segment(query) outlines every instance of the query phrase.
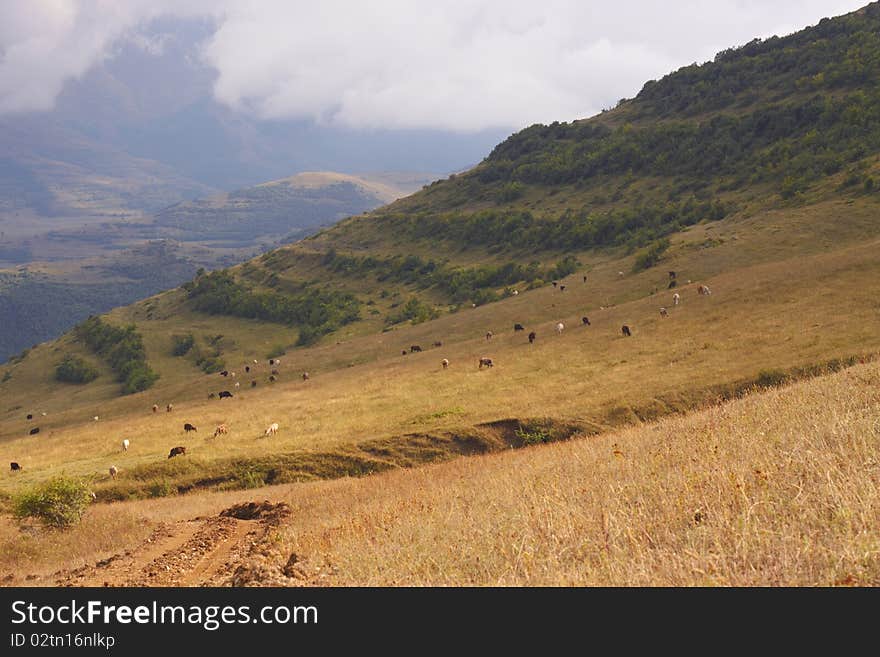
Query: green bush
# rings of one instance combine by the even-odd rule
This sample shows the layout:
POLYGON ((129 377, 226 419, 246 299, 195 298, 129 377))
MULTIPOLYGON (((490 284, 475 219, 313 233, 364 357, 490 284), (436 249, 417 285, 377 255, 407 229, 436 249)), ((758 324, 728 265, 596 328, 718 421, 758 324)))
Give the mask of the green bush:
POLYGON ((69 383, 82 384, 90 382, 96 379, 99 375, 98 370, 81 358, 72 355, 68 355, 56 366, 55 373, 55 378, 59 381, 69 383))
POLYGON ((46 526, 65 528, 79 522, 87 507, 92 500, 92 494, 86 482, 83 480, 60 476, 13 497, 13 514, 19 520, 30 517, 36 518, 46 526))
POLYGON ((632 269, 634 273, 653 267, 659 262, 662 255, 669 247, 670 243, 669 239, 661 239, 656 242, 636 256, 632 269))
POLYGON ((267 353, 266 358, 272 359, 286 354, 285 346, 278 344, 273 346, 271 350, 267 353))
POLYGON ((172 356, 179 357, 186 355, 192 348, 195 342, 194 336, 191 334, 179 335, 172 335, 172 356))
POLYGON ((117 380, 123 384, 123 393, 128 394, 144 390, 152 386, 159 376, 148 367, 146 360, 146 354, 142 337, 136 330, 135 325, 117 327, 107 323, 96 316, 92 316, 75 327, 74 332, 76 336, 106 361, 117 375, 117 380))

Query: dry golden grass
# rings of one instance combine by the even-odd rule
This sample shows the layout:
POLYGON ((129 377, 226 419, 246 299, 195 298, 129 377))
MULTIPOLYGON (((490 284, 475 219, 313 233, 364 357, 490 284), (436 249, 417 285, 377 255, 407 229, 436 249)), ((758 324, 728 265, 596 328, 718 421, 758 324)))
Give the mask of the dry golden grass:
POLYGON ((303 485, 274 494, 293 505, 293 519, 283 534, 283 558, 294 552, 307 582, 340 585, 670 585, 880 585, 880 365, 871 364, 715 407, 706 411, 593 438, 352 480, 303 485))

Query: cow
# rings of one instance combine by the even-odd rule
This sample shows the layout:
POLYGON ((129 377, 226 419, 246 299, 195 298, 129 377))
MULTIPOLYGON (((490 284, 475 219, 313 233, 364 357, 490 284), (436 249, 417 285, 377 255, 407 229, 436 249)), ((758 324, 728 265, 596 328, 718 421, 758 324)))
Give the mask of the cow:
POLYGON ((277 380, 275 376, 274 375, 270 375, 269 379, 268 377, 269 382, 275 383, 274 382, 277 380))
POLYGON ((115 466, 110 466, 109 469, 109 474, 112 479, 115 479, 118 473, 118 468, 115 466))
POLYGON ((225 390, 218 393, 218 396, 220 399, 225 398, 233 398, 233 394, 229 391, 225 390))
POLYGON ((153 413, 157 413, 159 409, 159 406, 156 404, 155 403, 152 407, 152 411, 153 413))
POLYGON ((619 271, 618 274, 619 277, 623 277, 624 276, 624 272, 623 271, 619 271))
POLYGON ((93 421, 99 421, 99 416, 93 416, 93 421))
POLYGON ((212 399, 216 398, 216 393, 212 392, 208 395, 209 400, 210 399, 212 399))
POLYGON ((256 380, 252 380, 251 383, 251 387, 254 388, 257 386, 257 382, 256 380))
POLYGON ((432 346, 436 348, 441 347, 442 347, 442 342, 440 341, 435 341, 432 346))
POLYGON ((34 427, 29 431, 29 435, 35 435, 39 433, 40 432, 40 428, 38 427, 34 427))
POLYGON ((15 462, 11 462, 10 464, 10 468, 13 472, 22 470, 22 468, 19 463, 15 462))
POLYGON ((711 292, 708 286, 704 285, 700 285, 698 288, 698 293, 701 295, 707 295, 705 296, 711 295, 711 292))
POLYGON ((671 280, 668 285, 667 288, 668 289, 672 289, 677 287, 677 281, 675 280, 671 280))
POLYGON ((277 376, 280 374, 278 370, 277 369, 273 369, 271 372, 272 375, 276 375, 277 376))
POLYGON ((668 273, 669 279, 676 279, 676 272, 674 271, 669 271, 668 273))
POLYGON ((525 330, 523 325, 518 323, 517 323, 515 324, 514 325, 514 330, 515 332, 519 331, 523 331, 525 330))
POLYGON ((213 434, 214 438, 222 434, 228 434, 228 428, 226 424, 221 424, 217 426, 213 434))
POLYGON ((558 284, 557 281, 552 281, 552 284, 554 288, 556 288, 558 284))
POLYGON ((27 414, 26 419, 29 420, 33 419, 33 414, 27 414))
POLYGON ((264 436, 274 435, 278 432, 279 427, 278 423, 271 423, 264 432, 264 436))
POLYGON ((485 357, 481 357, 479 360, 479 369, 481 369, 485 366, 490 368, 493 367, 493 362, 491 358, 485 357))
POLYGON ((668 317, 668 312, 666 308, 665 307, 661 307, 660 309, 660 313, 661 317, 668 317))
POLYGON ((565 291, 566 287, 565 285, 560 285, 559 289, 563 292, 565 291))
POLYGON ((622 329, 622 334, 627 337, 631 336, 631 330, 629 326, 627 325, 623 325, 621 331, 622 329))
POLYGON ((411 345, 410 348, 410 352, 421 352, 422 350, 422 348, 418 345, 411 345))
POLYGON ((239 389, 240 388, 240 384, 239 382, 235 382, 234 387, 235 389, 239 389))
POLYGON ((183 446, 176 446, 170 450, 168 458, 169 459, 178 455, 186 455, 186 448, 183 446))
POLYGON ((587 316, 583 316, 582 319, 582 325, 588 326, 591 325, 589 318, 587 316))
POLYGON ((518 290, 514 289, 511 294, 514 296, 517 296, 519 294, 518 290))
POLYGON ((197 428, 193 425, 189 423, 185 423, 184 426, 184 431, 188 433, 188 432, 192 431, 197 432, 197 428))
POLYGON ((305 381, 309 380, 310 377, 308 372, 303 372, 302 376, 302 380, 305 381))
POLYGON ((564 325, 562 322, 558 322, 556 326, 556 331, 558 335, 561 335, 564 329, 564 325))
POLYGON ((586 283, 587 281, 587 276, 585 275, 583 275, 583 282, 586 283))
POLYGON ((449 364, 449 360, 445 358, 443 359, 442 359, 441 363, 443 370, 448 369, 449 364))
POLYGON ((250 371, 250 366, 245 366, 245 368, 244 368, 246 373, 249 373, 250 371))
POLYGON ((225 370, 223 372, 222 370, 219 374, 224 377, 228 377, 229 375, 229 371, 225 370))
POLYGON ((166 405, 166 412, 171 412, 173 409, 173 405, 169 403, 169 404, 166 405))
POLYGON ((487 331, 486 336, 485 336, 487 341, 492 339, 493 335, 494 335, 492 331, 487 331))
POLYGON ((409 353, 405 350, 402 350, 402 355, 405 356, 409 353))
POLYGON ((126 451, 129 449, 130 443, 129 439, 123 439, 121 444, 122 446, 122 451, 126 451))
POLYGON ((679 305, 680 301, 680 296, 677 292, 673 294, 673 300, 674 306, 675 306, 679 305))
POLYGON ((529 333, 528 338, 530 344, 531 344, 535 341, 536 337, 536 333, 533 331, 529 333))

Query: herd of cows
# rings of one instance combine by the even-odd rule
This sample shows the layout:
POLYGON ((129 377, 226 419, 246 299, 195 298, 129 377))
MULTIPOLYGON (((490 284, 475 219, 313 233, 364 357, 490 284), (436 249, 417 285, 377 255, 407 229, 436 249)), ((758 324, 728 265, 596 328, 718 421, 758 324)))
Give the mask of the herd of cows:
MULTIPOLYGON (((268 377, 269 382, 275 382, 280 375, 281 359, 273 358, 267 360, 272 373, 268 377)), ((478 369, 491 368, 495 365, 491 357, 481 356, 478 361, 478 369)), ((167 459, 186 454, 186 446, 178 445, 170 449, 167 459)), ((259 361, 253 360, 252 364, 246 364, 242 369, 245 375, 250 376, 256 372, 259 361)), ((227 389, 217 393, 211 392, 208 398, 233 398, 233 393, 227 389)), ((272 422, 263 433, 264 437, 275 435, 279 429, 279 423, 272 422)), ((227 424, 220 424, 215 428, 212 438, 229 433, 227 424)), ((239 377, 235 371, 224 370, 218 374, 222 377, 233 380, 239 377)), ((183 425, 183 433, 198 432, 197 426, 186 421, 183 425)), ((420 345, 411 345, 408 350, 404 349, 402 355, 424 351, 420 345)), ((707 285, 699 285, 697 291, 700 296, 712 295, 707 285)), ((18 462, 12 461, 9 468, 13 473, 23 471, 23 466, 18 462)), ((621 332, 624 337, 632 337, 632 328, 628 325, 622 325, 621 332)), ((670 289, 676 286, 676 272, 669 271, 670 289)), ((678 306, 682 300, 680 294, 676 291, 672 297, 673 306, 678 306)), ((120 469, 114 465, 109 468, 109 477, 115 479, 120 469)), ((513 333, 523 332, 527 329, 520 323, 514 323, 513 333)), ((527 336, 529 344, 533 344, 537 338, 536 331, 530 331, 527 336)), ((563 322, 558 322, 555 327, 557 335, 561 335, 565 329, 563 322)), ((128 450, 131 444, 129 439, 124 439, 121 444, 123 452, 128 450)), ((590 318, 583 316, 580 321, 583 327, 591 326, 590 318)), ((449 368, 451 362, 446 358, 442 358, 441 365, 444 370, 449 368)), ((660 307, 660 314, 663 319, 669 316, 667 307, 660 307)), ((34 427, 29 430, 29 435, 37 435, 40 431, 40 427, 34 427)), ((562 292, 566 289, 566 285, 558 285, 555 281, 551 284, 562 292)), ((493 331, 487 331, 485 338, 488 343, 494 336, 493 331)), ((300 375, 303 381, 308 381, 310 377, 309 372, 304 372, 300 375)), ((173 411, 173 404, 168 403, 164 409, 169 413, 173 411)), ((152 413, 157 413, 160 407, 155 403, 152 407, 152 413)), ((257 379, 251 379, 250 384, 252 388, 257 386, 257 379)), ((436 340, 432 347, 442 347, 442 342, 436 340)), ((240 382, 234 381, 233 389, 240 389, 240 382)), ((30 412, 25 419, 32 420, 34 416, 30 412)), ((584 276, 584 283, 588 279, 584 276)))

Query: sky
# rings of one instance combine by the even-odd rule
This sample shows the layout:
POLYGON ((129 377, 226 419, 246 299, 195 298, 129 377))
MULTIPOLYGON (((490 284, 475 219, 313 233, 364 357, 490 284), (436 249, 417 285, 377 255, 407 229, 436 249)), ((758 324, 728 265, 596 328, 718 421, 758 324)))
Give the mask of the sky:
POLYGON ((158 20, 206 18, 216 27, 197 47, 200 63, 214 71, 213 96, 221 104, 260 119, 300 120, 349 129, 431 129, 465 133, 494 128, 519 128, 538 122, 566 121, 590 116, 638 93, 644 83, 690 63, 708 61, 719 51, 760 37, 781 36, 866 5, 868 0, 622 0, 618 2, 587 0, 441 0, 302 1, 291 0, 0 0, 0 116, 51 111, 65 84, 113 57, 122 43, 134 44, 150 54, 162 54, 166 39, 174 37, 148 28, 158 20))

